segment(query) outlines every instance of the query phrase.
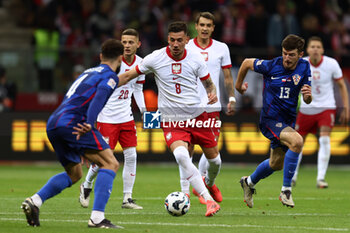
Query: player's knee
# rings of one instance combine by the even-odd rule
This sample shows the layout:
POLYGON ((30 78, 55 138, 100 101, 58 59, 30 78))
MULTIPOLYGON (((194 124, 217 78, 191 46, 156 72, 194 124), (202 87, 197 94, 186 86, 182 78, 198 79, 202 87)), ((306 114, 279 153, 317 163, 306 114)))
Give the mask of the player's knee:
POLYGON ((119 162, 115 159, 110 165, 111 167, 109 168, 115 172, 117 172, 117 169, 118 171, 120 164, 119 166, 119 162))
POLYGON ((135 146, 130 148, 124 149, 123 153, 124 155, 124 159, 125 163, 135 163, 137 159, 137 155, 135 146))
POLYGON ((292 141, 291 146, 292 147, 288 148, 295 152, 300 153, 302 151, 303 145, 303 139, 301 135, 297 134, 296 135, 293 139, 293 143, 292 141))

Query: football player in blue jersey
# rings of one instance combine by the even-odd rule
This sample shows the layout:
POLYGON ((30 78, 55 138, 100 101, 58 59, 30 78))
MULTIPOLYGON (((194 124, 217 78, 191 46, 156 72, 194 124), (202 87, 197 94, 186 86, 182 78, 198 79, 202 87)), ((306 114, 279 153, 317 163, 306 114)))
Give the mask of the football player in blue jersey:
POLYGON ((88 227, 103 228, 121 228, 112 223, 104 217, 104 211, 111 192, 113 183, 119 164, 110 148, 94 125, 98 114, 102 109, 109 97, 119 84, 119 79, 115 72, 122 62, 123 46, 120 41, 113 39, 109 39, 102 44, 100 56, 101 62, 99 66, 88 69, 81 74, 72 85, 66 94, 64 99, 61 104, 50 117, 47 123, 47 135, 56 153, 58 159, 64 168, 65 172, 60 173, 50 178, 46 184, 35 194, 24 201, 21 206, 26 216, 29 226, 40 226, 39 215, 39 210, 41 206, 46 200, 55 196, 78 181, 82 176, 81 155, 100 167, 95 188, 95 197, 91 217, 88 223, 88 227))
POLYGON ((311 75, 309 63, 302 58, 305 41, 301 37, 290 34, 282 41, 282 56, 269 60, 264 60, 252 58, 245 59, 240 67, 235 85, 235 87, 242 95, 248 89, 248 82, 243 83, 245 77, 248 71, 251 70, 262 74, 264 82, 263 99, 263 106, 261 111, 259 127, 263 135, 268 138, 271 142, 270 158, 259 164, 254 172, 249 176, 242 177, 240 181, 244 194, 244 200, 249 208, 253 208, 253 194, 256 192, 254 187, 260 180, 269 176, 275 171, 283 169, 283 186, 279 198, 283 205, 294 208, 294 204, 291 193, 291 181, 297 165, 299 153, 302 151, 303 141, 302 136, 294 130, 299 93, 302 93, 304 101, 308 104, 312 102, 311 87, 311 75))

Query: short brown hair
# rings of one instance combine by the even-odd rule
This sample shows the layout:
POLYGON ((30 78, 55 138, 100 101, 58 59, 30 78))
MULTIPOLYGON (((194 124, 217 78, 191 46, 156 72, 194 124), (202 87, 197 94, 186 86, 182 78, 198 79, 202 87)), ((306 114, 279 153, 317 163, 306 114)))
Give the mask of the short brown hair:
POLYGON ((169 24, 168 29, 168 33, 173 32, 179 32, 183 31, 187 36, 187 26, 185 22, 181 21, 175 21, 177 22, 173 22, 169 24))
POLYGON ((316 36, 313 36, 309 38, 307 44, 308 45, 313 41, 318 41, 323 45, 322 39, 320 37, 316 36))
POLYGON ((212 13, 208 12, 200 12, 197 16, 195 21, 197 25, 198 23, 200 18, 202 17, 207 19, 212 20, 213 24, 215 24, 215 17, 212 13))
POLYGON ((125 29, 122 33, 122 37, 124 35, 136 36, 135 37, 139 38, 139 34, 138 31, 132 28, 127 28, 129 29, 125 29))
POLYGON ((283 48, 288 51, 290 51, 296 49, 297 49, 299 54, 301 52, 304 50, 305 40, 302 38, 298 36, 293 34, 289 34, 289 35, 285 37, 285 38, 282 42, 282 48, 283 48))
POLYGON ((123 45, 119 40, 113 39, 108 39, 102 44, 101 48, 101 52, 104 59, 110 60, 118 58, 121 54, 122 56, 124 51, 124 47, 123 45))

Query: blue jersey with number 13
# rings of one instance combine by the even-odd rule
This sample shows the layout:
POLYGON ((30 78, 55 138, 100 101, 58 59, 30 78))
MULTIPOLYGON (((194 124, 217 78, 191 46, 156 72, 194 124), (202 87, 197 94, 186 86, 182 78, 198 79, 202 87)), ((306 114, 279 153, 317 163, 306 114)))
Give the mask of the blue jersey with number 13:
POLYGON ((297 66, 294 70, 286 70, 283 66, 282 57, 278 57, 271 60, 262 60, 256 59, 254 63, 254 71, 263 74, 264 81, 263 98, 263 107, 261 111, 260 119, 264 118, 275 119, 290 124, 295 122, 296 114, 296 110, 298 102, 298 97, 301 89, 304 84, 311 85, 311 75, 309 62, 303 59, 299 59, 297 66))

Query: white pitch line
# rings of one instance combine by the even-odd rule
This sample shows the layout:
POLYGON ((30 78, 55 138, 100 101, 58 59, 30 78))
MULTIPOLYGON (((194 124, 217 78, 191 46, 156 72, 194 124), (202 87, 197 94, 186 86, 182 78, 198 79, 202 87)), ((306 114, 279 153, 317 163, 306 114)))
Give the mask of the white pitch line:
MULTIPOLYGON (((310 230, 321 231, 319 230, 328 231, 349 231, 349 228, 326 228, 318 227, 296 226, 273 226, 259 225, 239 224, 235 225, 223 224, 203 224, 181 223, 177 223, 147 222, 121 222, 117 221, 119 222, 115 222, 115 224, 124 225, 144 225, 173 226, 178 226, 201 227, 211 227, 234 228, 261 228, 284 229, 297 229, 310 230)), ((68 220, 48 219, 40 219, 41 222, 72 222, 87 223, 87 220, 68 220)), ((19 218, 0 218, 0 221, 25 221, 25 219, 19 218)))
MULTIPOLYGON (((221 217, 222 216, 256 216, 260 215, 271 216, 299 216, 330 217, 334 217, 338 216, 339 217, 350 216, 350 214, 346 214, 320 213, 277 213, 265 211, 265 213, 261 213, 261 212, 262 211, 249 213, 235 212, 231 211, 233 212, 220 212, 221 217)), ((160 212, 148 211, 144 210, 142 211, 112 212, 106 212, 107 215, 119 216, 136 215, 164 215, 165 213, 164 211, 160 212)), ((63 215, 68 215, 66 214, 75 215, 80 215, 89 214, 91 213, 73 212, 66 212, 60 211, 59 213, 57 212, 45 212, 47 211, 43 212, 45 215, 56 215, 54 216, 63 215)), ((0 215, 22 215, 23 213, 19 211, 17 212, 0 212, 0 215)))
MULTIPOLYGON (((302 200, 319 201, 323 200, 332 201, 345 201, 343 200, 349 201, 350 199, 349 198, 345 198, 325 197, 321 198, 313 197, 293 197, 294 200, 302 200)), ((0 197, 0 201, 3 200, 3 201, 18 200, 23 200, 27 197, 0 197)), ((147 197, 143 198, 139 197, 141 198, 136 198, 134 199, 141 200, 165 200, 165 197, 147 197)), ((270 200, 278 200, 278 196, 276 197, 254 197, 254 200, 263 200, 261 201, 270 200)), ((223 197, 224 200, 243 200, 243 197, 223 197)), ((63 200, 72 199, 76 200, 76 197, 55 197, 56 200, 60 200, 59 199, 63 200)), ((115 197, 111 196, 110 200, 121 200, 124 198, 119 197, 115 197)), ((193 197, 194 199, 197 197, 193 197)))

